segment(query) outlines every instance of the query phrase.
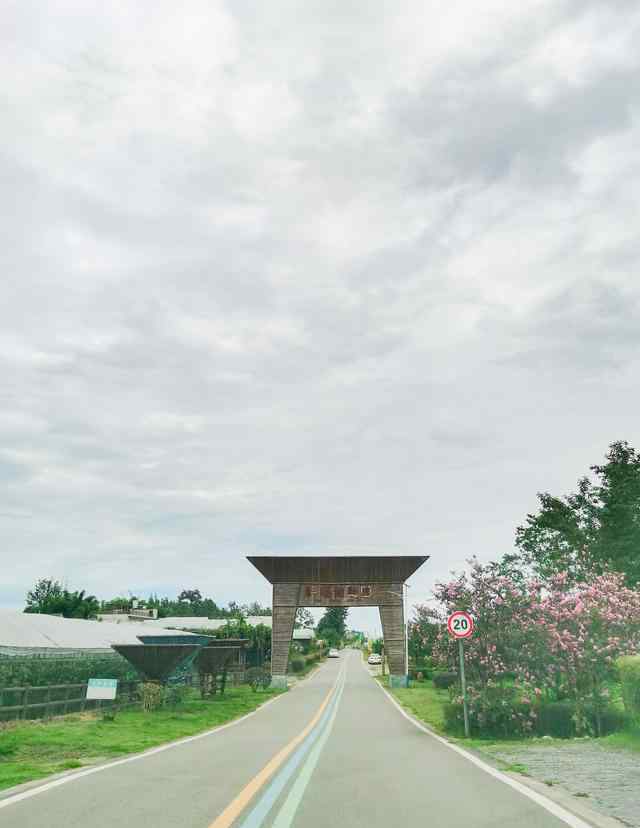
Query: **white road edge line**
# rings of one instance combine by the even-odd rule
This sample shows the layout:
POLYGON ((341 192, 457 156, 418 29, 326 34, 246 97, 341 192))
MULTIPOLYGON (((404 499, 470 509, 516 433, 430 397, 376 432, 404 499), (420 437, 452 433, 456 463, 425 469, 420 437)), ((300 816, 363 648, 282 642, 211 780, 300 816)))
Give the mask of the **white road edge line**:
POLYGON ((4 808, 38 795, 55 788, 94 774, 122 765, 141 760, 168 750, 215 735, 229 728, 233 727, 254 716, 267 707, 287 695, 283 693, 269 700, 253 711, 235 720, 207 731, 159 746, 137 754, 93 767, 47 782, 42 785, 17 794, 12 795, 0 800, 0 809, 4 808))
POLYGON ((450 742, 437 734, 408 714, 390 693, 372 676, 363 663, 363 668, 383 693, 402 715, 416 727, 431 737, 457 753, 487 773, 533 801, 572 828, 593 828, 593 824, 587 822, 556 803, 508 776, 457 745, 450 742))

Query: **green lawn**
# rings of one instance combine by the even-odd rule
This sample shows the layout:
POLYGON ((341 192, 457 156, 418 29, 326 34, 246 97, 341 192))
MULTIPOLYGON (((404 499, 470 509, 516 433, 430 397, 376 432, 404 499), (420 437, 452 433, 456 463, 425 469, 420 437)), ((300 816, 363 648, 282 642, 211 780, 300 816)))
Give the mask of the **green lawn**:
POLYGON ((269 689, 255 693, 247 686, 227 688, 224 696, 203 702, 193 690, 180 709, 145 713, 139 709, 119 712, 113 722, 105 721, 91 714, 79 714, 48 722, 20 722, 0 728, 0 790, 52 774, 133 753, 215 727, 250 712, 281 691, 269 689))
MULTIPOLYGON (((449 694, 447 690, 437 690, 430 681, 412 683, 411 687, 406 689, 394 689, 390 691, 407 710, 438 732, 444 733, 444 706, 449 700, 449 694)), ((388 690, 388 678, 380 679, 388 690)))

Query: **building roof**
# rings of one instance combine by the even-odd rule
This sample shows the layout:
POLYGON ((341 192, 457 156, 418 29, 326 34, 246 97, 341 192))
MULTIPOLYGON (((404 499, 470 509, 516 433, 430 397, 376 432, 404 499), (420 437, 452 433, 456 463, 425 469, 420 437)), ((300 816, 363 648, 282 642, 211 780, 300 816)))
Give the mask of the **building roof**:
POLYGON ((43 614, 31 614, 14 611, 0 610, 0 654, 9 655, 30 654, 36 651, 56 653, 82 651, 82 650, 101 651, 111 650, 112 644, 140 644, 138 636, 184 636, 185 632, 179 632, 157 627, 152 628, 146 622, 121 624, 107 623, 78 619, 69 619, 43 614))
POLYGON ((319 583, 332 584, 404 582, 421 566, 427 561, 429 556, 361 556, 251 556, 247 558, 270 583, 319 583))
MULTIPOLYGON (((211 619, 204 617, 168 617, 160 619, 145 621, 142 626, 149 629, 156 627, 162 627, 186 629, 203 629, 214 630, 224 626, 228 623, 233 623, 236 619, 232 618, 216 619, 211 619)), ((249 616, 244 619, 249 625, 256 626, 260 623, 271 628, 272 622, 272 616, 249 616)))

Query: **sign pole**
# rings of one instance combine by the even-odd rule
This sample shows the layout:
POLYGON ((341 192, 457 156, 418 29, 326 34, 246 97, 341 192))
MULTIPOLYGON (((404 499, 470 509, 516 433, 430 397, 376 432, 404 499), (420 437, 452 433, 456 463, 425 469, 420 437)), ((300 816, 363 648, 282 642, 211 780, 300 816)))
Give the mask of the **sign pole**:
POLYGON ((465 737, 469 739, 470 733, 467 701, 466 684, 464 666, 464 657, 463 638, 458 638, 459 652, 460 676, 462 689, 463 701, 464 723, 465 737))

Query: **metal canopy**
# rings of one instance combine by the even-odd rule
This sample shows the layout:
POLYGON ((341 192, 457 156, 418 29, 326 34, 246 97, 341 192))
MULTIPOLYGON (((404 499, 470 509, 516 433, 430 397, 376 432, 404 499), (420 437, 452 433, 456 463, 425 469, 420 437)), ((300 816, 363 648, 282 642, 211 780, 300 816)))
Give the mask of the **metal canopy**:
POLYGON ((247 558, 271 584, 292 583, 346 584, 356 582, 379 583, 404 582, 423 564, 428 560, 429 556, 287 556, 251 556, 247 558))
POLYGON ((114 645, 113 649, 121 655, 145 677, 149 680, 164 683, 179 665, 199 649, 198 645, 172 645, 168 644, 162 645, 141 644, 139 645, 114 645))

